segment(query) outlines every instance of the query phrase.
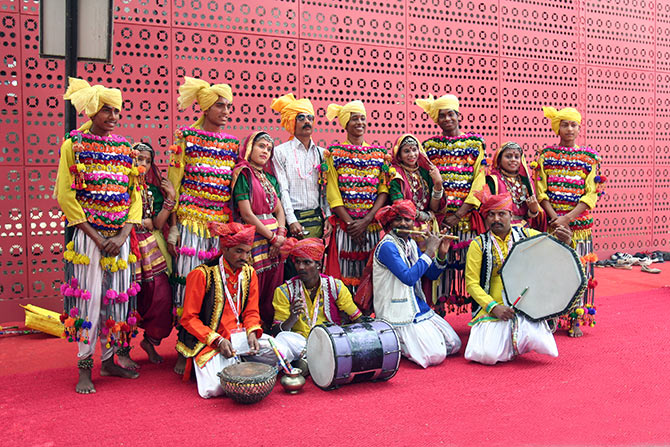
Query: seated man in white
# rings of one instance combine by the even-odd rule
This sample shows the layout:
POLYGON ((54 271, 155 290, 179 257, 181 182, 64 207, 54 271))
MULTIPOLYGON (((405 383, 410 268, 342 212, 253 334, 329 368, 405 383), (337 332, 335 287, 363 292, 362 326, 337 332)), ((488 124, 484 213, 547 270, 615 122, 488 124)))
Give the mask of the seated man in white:
MULTIPOLYGON (((467 291, 473 299, 473 318, 469 324, 472 328, 465 354, 466 359, 486 364, 512 360, 517 355, 532 351, 556 357, 558 352, 554 337, 545 321, 533 322, 504 304, 502 298, 503 286, 499 271, 513 244, 518 241, 540 233, 534 230, 511 225, 512 214, 511 210, 512 198, 508 193, 493 196, 486 186, 477 196, 481 202, 480 213, 484 218, 488 231, 475 238, 468 249, 465 274, 467 291)), ((572 232, 568 227, 558 226, 553 234, 561 241, 570 244, 572 232)))
POLYGON ((427 303, 421 285, 421 279, 424 275, 432 280, 437 279, 446 266, 446 256, 450 243, 449 239, 428 234, 426 241, 426 251, 422 254, 416 243, 404 230, 412 230, 417 212, 414 203, 408 200, 403 200, 380 209, 375 216, 387 233, 375 249, 372 272, 375 316, 392 324, 399 338, 402 354, 407 358, 425 368, 443 362, 446 357, 459 351, 461 344, 459 337, 448 323, 431 309, 427 303))

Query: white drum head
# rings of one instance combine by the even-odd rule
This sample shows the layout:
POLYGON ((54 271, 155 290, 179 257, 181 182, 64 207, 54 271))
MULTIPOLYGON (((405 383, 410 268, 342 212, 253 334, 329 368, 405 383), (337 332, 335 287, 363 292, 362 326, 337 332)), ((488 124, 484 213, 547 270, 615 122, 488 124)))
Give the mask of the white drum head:
POLYGON ((335 357, 332 343, 329 333, 322 327, 316 326, 311 330, 307 340, 306 351, 306 355, 310 374, 314 382, 321 387, 327 387, 331 385, 334 379, 335 373, 335 357))
POLYGON ((562 314, 568 310, 575 299, 581 295, 586 284, 586 279, 579 258, 571 248, 545 234, 541 234, 517 242, 510 252, 501 269, 501 276, 505 292, 505 302, 534 321, 562 314), (527 287, 526 292, 516 305, 514 303, 527 287))

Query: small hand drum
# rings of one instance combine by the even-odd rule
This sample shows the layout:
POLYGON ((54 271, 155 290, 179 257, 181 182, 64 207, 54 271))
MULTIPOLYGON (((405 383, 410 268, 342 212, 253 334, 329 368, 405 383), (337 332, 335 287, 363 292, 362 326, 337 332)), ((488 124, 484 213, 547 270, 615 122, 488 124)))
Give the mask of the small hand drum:
POLYGON ((533 321, 538 321, 567 313, 576 299, 583 295, 587 282, 579 257, 571 247, 546 234, 540 234, 517 242, 510 251, 501 269, 500 273, 504 288, 503 299, 505 303, 533 321))
POLYGON ((265 364, 254 362, 244 362, 225 367, 218 375, 225 394, 237 402, 248 404, 259 402, 271 392, 275 384, 276 380, 277 372, 276 368, 265 364))

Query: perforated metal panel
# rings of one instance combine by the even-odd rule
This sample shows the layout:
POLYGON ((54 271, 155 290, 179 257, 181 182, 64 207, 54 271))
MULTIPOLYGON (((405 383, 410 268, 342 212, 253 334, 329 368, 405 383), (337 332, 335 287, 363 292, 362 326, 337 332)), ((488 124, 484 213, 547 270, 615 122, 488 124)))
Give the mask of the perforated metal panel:
MULTIPOLYGON (((670 223, 670 0, 382 0, 378 1, 264 0, 115 0, 113 58, 112 64, 79 63, 79 75, 90 82, 116 86, 124 92, 124 111, 118 132, 133 141, 148 140, 157 148, 159 165, 164 165, 174 128, 197 120, 200 109, 176 110, 177 89, 187 75, 230 84, 236 97, 228 131, 241 139, 260 127, 284 142, 288 137, 270 106, 271 99, 288 92, 313 99, 317 113, 315 140, 324 147, 345 137, 338 123, 324 120, 328 103, 362 99, 369 112, 368 142, 390 146, 399 134, 409 130, 423 139, 437 133, 439 129, 414 102, 417 97, 453 93, 461 98, 462 128, 483 134, 489 155, 505 140, 521 142, 530 160, 542 146, 558 142, 540 108, 547 104, 555 107, 576 106, 585 116, 578 144, 588 144, 600 152, 607 190, 594 213, 596 250, 602 255, 621 250, 668 249, 670 223)), ((0 308, 8 301, 54 297, 62 276, 62 225, 56 203, 51 197, 63 129, 64 62, 38 58, 38 0, 0 0, 0 176, 2 180, 0 258, 0 308)))

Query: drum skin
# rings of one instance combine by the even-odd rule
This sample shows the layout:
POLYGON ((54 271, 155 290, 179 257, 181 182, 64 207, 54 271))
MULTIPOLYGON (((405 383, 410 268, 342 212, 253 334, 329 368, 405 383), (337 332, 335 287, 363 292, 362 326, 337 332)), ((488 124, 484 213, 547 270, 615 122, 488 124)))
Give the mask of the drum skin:
POLYGON ((566 313, 583 294, 587 284, 586 277, 579 257, 571 247, 545 233, 543 233, 519 241, 513 246, 501 268, 500 274, 504 289, 503 297, 504 303, 527 317, 532 321, 539 321, 566 313), (519 299, 525 289, 526 293, 519 299))
POLYGON ((307 341, 307 358, 312 378, 316 385, 323 389, 328 390, 353 382, 389 380, 397 373, 401 355, 398 338, 391 325, 382 320, 372 320, 364 322, 341 326, 330 323, 316 325, 311 331, 307 341))

